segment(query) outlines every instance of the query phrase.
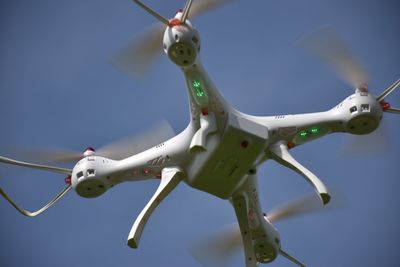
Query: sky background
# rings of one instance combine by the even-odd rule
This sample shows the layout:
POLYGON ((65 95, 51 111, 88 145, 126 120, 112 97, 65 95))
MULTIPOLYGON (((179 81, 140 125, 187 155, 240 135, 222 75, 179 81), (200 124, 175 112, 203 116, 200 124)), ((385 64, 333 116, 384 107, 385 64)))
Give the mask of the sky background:
MULTIPOLYGON (((3 0, 0 4, 0 144, 1 154, 11 155, 6 148, 12 146, 59 148, 81 151, 87 146, 100 147, 110 142, 145 130, 163 119, 169 121, 176 132, 183 131, 189 119, 186 90, 182 74, 164 55, 142 80, 132 79, 114 68, 110 62, 115 54, 146 30, 154 19, 128 0, 89 0, 83 1, 39 0, 35 1, 3 0)), ((332 25, 344 38, 370 74, 369 87, 371 92, 377 95, 400 77, 400 3, 396 0, 303 0, 283 0, 251 1, 238 0, 233 3, 193 19, 202 39, 201 60, 220 91, 233 106, 243 112, 255 115, 271 115, 315 112, 330 109, 353 92, 331 69, 297 44, 302 37, 326 25, 332 25)), ((186 266, 201 267, 186 250, 189 245, 235 221, 234 211, 228 202, 191 188, 182 183, 156 210, 145 228, 138 251, 127 248, 126 239, 134 220, 158 186, 158 180, 121 184, 97 199, 85 199, 72 192, 47 212, 34 219, 23 217, 5 201, 0 200, 0 266, 94 266, 145 267, 186 266)), ((345 134, 330 135, 293 150, 293 155, 331 187, 340 191, 346 203, 342 208, 275 223, 282 237, 282 247, 311 267, 356 266, 400 266, 398 248, 400 217, 398 192, 400 184, 399 150, 400 117, 393 114, 384 114, 384 125, 388 147, 378 153, 365 153, 355 156, 346 156, 342 152, 350 137, 345 134)), ((38 209, 65 186, 61 175, 3 165, 0 169, 0 186, 22 206, 30 210, 38 209)), ((260 198, 265 212, 286 201, 312 192, 312 188, 297 174, 271 161, 258 169, 260 198)), ((155 1, 147 0, 148 4, 165 16, 172 17, 177 9, 184 6, 184 0, 155 1)), ((295 266, 280 256, 270 267, 295 266)), ((388 97, 393 106, 400 107, 400 90, 388 97)), ((231 267, 243 266, 243 256, 239 252, 231 261, 231 267)))

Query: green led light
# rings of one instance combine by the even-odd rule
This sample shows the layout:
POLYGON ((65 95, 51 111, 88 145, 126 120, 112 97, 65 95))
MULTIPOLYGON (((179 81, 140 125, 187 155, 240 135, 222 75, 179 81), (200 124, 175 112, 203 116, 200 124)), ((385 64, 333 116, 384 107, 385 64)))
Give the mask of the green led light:
POLYGON ((193 83, 193 87, 196 91, 196 94, 198 97, 202 97, 204 94, 203 90, 202 90, 200 82, 196 80, 194 80, 193 83))
POLYGON ((302 131, 302 133, 301 131, 299 135, 302 137, 303 137, 307 136, 307 132, 306 131, 302 131))
POLYGON ((195 80, 193 82, 193 87, 196 88, 200 88, 201 85, 199 81, 195 80))
POLYGON ((314 133, 318 133, 319 132, 319 128, 315 127, 311 129, 311 132, 314 133))

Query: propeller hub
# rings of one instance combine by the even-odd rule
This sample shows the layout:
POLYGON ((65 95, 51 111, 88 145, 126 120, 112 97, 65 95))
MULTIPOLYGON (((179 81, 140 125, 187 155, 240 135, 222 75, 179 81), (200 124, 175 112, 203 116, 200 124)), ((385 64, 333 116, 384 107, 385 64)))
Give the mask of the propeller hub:
POLYGON ((169 21, 172 26, 167 28, 164 34, 163 43, 164 51, 175 64, 181 67, 187 67, 192 66, 195 62, 197 58, 200 48, 200 38, 197 31, 191 26, 190 21, 187 20, 183 26, 180 19, 176 18, 169 21))
POLYGON ((368 92, 368 85, 365 83, 361 84, 361 85, 357 87, 356 91, 359 92, 368 92))
POLYGON ((83 154, 84 157, 90 156, 94 156, 95 154, 95 149, 91 147, 87 147, 89 148, 86 148, 83 154))
POLYGON ((169 27, 181 26, 182 24, 181 20, 176 18, 172 18, 174 19, 170 19, 169 22, 169 27))

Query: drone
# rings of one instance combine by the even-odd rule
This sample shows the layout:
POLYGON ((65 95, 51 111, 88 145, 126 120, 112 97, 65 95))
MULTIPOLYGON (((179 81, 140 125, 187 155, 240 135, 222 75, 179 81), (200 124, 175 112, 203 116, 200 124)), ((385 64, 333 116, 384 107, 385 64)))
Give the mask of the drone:
POLYGON ((313 188, 320 202, 325 205, 331 201, 331 194, 326 185, 313 173, 296 160, 291 154, 290 150, 332 133, 341 132, 356 135, 364 135, 375 131, 379 126, 385 113, 400 114, 400 108, 394 108, 385 100, 400 84, 400 78, 377 96, 371 94, 365 81, 365 74, 332 31, 314 36, 304 43, 332 65, 342 78, 355 89, 353 93, 331 109, 321 112, 303 114, 268 116, 255 116, 242 113, 231 106, 220 93, 208 75, 200 60, 201 42, 200 35, 188 18, 198 15, 228 1, 222 0, 187 1, 183 9, 178 11, 172 19, 167 19, 139 0, 132 1, 159 21, 161 26, 154 31, 152 40, 147 40, 137 51, 139 65, 145 66, 141 61, 160 48, 182 72, 186 83, 190 108, 190 121, 186 129, 177 135, 140 152, 120 159, 89 147, 82 153, 64 156, 70 160, 75 160, 75 166, 71 169, 21 161, 0 155, 0 162, 30 168, 66 175, 65 181, 67 185, 59 194, 46 205, 34 212, 23 209, 0 187, 0 194, 22 214, 29 217, 34 217, 42 213, 52 206, 73 188, 79 196, 86 198, 99 197, 114 186, 123 182, 150 179, 159 179, 160 183, 156 191, 136 219, 128 236, 127 243, 130 248, 138 248, 143 231, 152 214, 162 201, 182 182, 195 189, 208 193, 221 199, 230 201, 235 211, 240 232, 235 233, 243 247, 245 263, 245 267, 255 267, 262 263, 271 263, 280 255, 299 266, 306 266, 283 249, 280 234, 273 224, 274 221, 297 212, 289 209, 264 214, 259 200, 257 184, 257 169, 268 160, 273 160, 301 175, 313 188))

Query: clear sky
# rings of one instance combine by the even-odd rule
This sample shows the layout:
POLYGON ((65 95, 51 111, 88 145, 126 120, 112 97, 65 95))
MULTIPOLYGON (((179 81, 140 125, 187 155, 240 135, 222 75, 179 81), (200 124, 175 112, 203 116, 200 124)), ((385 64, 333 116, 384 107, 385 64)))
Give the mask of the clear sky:
MULTIPOLYGON (((36 1, 4 0, 0 2, 0 147, 21 146, 82 150, 88 146, 99 147, 112 141, 147 129, 162 119, 169 121, 176 132, 183 131, 189 120, 187 97, 182 74, 164 55, 143 80, 134 80, 121 73, 110 64, 111 57, 146 29, 155 20, 128 0, 90 0, 82 1, 40 0, 36 1)), ((206 68, 221 92, 232 105, 243 112, 256 115, 271 115, 315 112, 330 109, 352 93, 352 89, 340 80, 331 69, 298 46, 299 39, 322 26, 331 25, 343 36, 370 74, 369 87, 371 92, 378 94, 400 77, 400 3, 396 0, 305 0, 284 0, 250 1, 238 0, 229 5, 192 20, 199 31, 202 41, 201 57, 206 68)), ((234 212, 229 203, 181 184, 154 213, 144 232, 139 249, 134 251, 126 246, 126 239, 133 221, 156 189, 157 180, 120 184, 98 199, 84 199, 72 192, 44 214, 34 219, 24 218, 5 201, 0 200, 0 266, 98 266, 140 267, 201 266, 188 253, 187 246, 235 220, 234 212)), ((299 217, 275 224, 281 234, 283 247, 311 267, 372 266, 396 267, 400 265, 398 247, 400 218, 398 191, 400 184, 399 150, 400 116, 384 114, 387 147, 379 153, 345 156, 342 152, 350 137, 344 134, 331 135, 293 150, 294 156, 317 175, 329 186, 341 191, 347 203, 342 209, 299 217)), ((64 176, 0 165, 0 185, 22 206, 31 210, 39 207, 64 187, 64 176)), ((266 211, 279 204, 313 191, 303 178, 273 162, 268 162, 258 170, 261 204, 266 211)), ((184 4, 185 0, 149 1, 147 3, 166 16, 171 18, 184 4)), ((393 106, 400 106, 400 90, 388 97, 393 106)), ((243 266, 242 256, 239 252, 232 262, 231 267, 243 266)), ((271 266, 292 266, 286 259, 278 258, 271 266)))

